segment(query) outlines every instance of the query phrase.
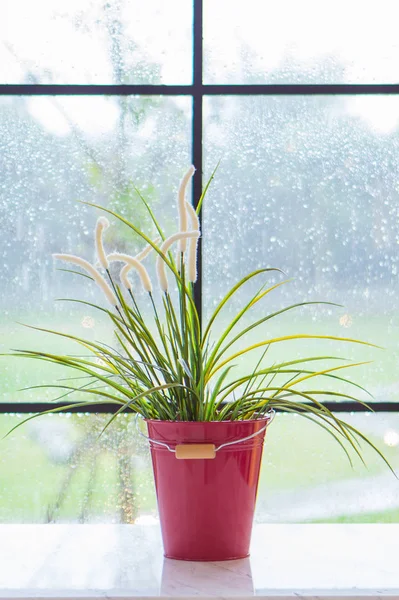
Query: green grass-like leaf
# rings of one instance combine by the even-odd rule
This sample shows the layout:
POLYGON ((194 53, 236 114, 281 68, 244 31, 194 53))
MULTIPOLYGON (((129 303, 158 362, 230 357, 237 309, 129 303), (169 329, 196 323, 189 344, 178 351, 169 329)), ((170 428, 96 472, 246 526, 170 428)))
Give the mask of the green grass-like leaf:
MULTIPOLYGON (((356 401, 369 410, 369 405, 351 393, 367 393, 363 386, 338 374, 342 370, 367 364, 368 360, 353 362, 323 353, 301 358, 290 358, 288 352, 292 341, 332 341, 342 345, 359 345, 378 348, 375 344, 356 339, 330 335, 302 334, 266 335, 260 329, 269 321, 283 318, 287 313, 313 305, 339 306, 331 302, 302 301, 271 311, 261 308, 273 293, 291 280, 267 283, 269 275, 284 273, 280 269, 269 267, 255 270, 239 280, 223 297, 202 327, 195 303, 193 285, 188 281, 183 256, 175 260, 170 252, 166 257, 151 238, 132 222, 108 208, 85 202, 115 218, 153 248, 155 254, 164 260, 172 281, 171 292, 146 294, 147 306, 131 291, 124 293, 107 269, 105 273, 118 301, 114 309, 76 299, 63 299, 99 310, 109 320, 113 330, 113 341, 109 343, 88 340, 81 337, 41 327, 30 328, 60 337, 74 344, 85 355, 77 354, 70 355, 21 349, 12 352, 12 356, 55 364, 72 370, 73 377, 41 387, 53 388, 62 392, 55 401, 73 394, 77 401, 67 406, 72 408, 111 402, 119 406, 104 428, 104 432, 122 412, 129 411, 148 419, 179 421, 213 421, 258 419, 272 409, 295 413, 318 424, 333 436, 350 461, 350 450, 363 459, 360 442, 366 443, 388 464, 381 452, 365 435, 327 409, 321 398, 356 401), (258 291, 247 300, 230 321, 217 333, 222 314, 244 289, 258 281, 258 291), (279 362, 268 360, 275 344, 284 345, 288 356, 279 362), (262 355, 252 362, 247 360, 244 371, 238 374, 235 368, 242 358, 252 356, 259 349, 262 355), (245 335, 259 332, 259 338, 248 345, 239 345, 245 335), (75 382, 83 377, 87 380, 81 385, 75 382), (311 363, 317 363, 321 367, 312 369, 311 363)), ((151 219, 152 226, 163 240, 170 234, 164 232, 145 198, 136 190, 151 219)), ((216 172, 216 166, 197 205, 199 213, 207 190, 216 172)), ((50 406, 43 414, 69 409, 50 406)), ((62 270, 90 278, 86 274, 70 269, 62 270)), ((38 415, 32 415, 16 426, 10 432, 38 415)))

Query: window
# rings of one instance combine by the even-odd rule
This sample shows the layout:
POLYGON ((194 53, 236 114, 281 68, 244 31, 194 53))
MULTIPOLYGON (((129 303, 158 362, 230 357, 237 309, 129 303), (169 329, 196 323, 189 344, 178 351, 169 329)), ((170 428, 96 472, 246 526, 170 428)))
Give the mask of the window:
MULTIPOLYGON (((315 0, 279 2, 265 10, 260 1, 169 0, 89 2, 42 2, 37 7, 24 0, 5 0, 7 18, 0 24, 0 104, 1 168, 0 223, 1 349, 60 346, 50 335, 20 327, 15 321, 94 336, 107 335, 107 325, 91 310, 54 298, 94 298, 96 291, 76 284, 67 273, 54 270, 52 252, 75 252, 92 259, 93 226, 98 213, 78 201, 102 203, 146 224, 135 187, 161 210, 166 225, 172 218, 177 181, 191 160, 197 168, 192 192, 195 201, 218 161, 222 160, 203 207, 202 277, 195 294, 204 317, 229 284, 249 269, 265 265, 281 267, 293 281, 275 294, 276 307, 288 301, 328 300, 345 306, 307 308, 275 326, 368 339, 387 348, 382 354, 363 349, 355 356, 376 362, 359 367, 357 376, 374 395, 375 414, 360 412, 347 417, 371 435, 397 467, 399 442, 397 358, 398 354, 398 159, 399 87, 395 71, 397 51, 394 0, 385 0, 376 7, 353 0, 345 3, 344 19, 338 2, 329 13, 315 0)), ((135 436, 133 419, 125 417, 96 444, 92 443, 107 416, 99 413, 75 414, 67 413, 31 421, 4 442, 0 471, 4 481, 0 517, 4 521, 78 520, 131 522, 138 514, 144 523, 156 518, 155 499, 146 445, 135 436)), ((359 464, 354 471, 324 433, 292 416, 280 414, 267 436, 258 506, 258 520, 304 521, 323 520, 398 520, 399 510, 390 476, 373 456, 367 472, 359 464)), ((22 388, 65 377, 63 373, 3 357, 1 366, 0 433, 5 432, 26 414, 40 410, 57 395, 38 388, 20 392, 22 388)), ((128 248, 137 243, 115 226, 107 241, 112 245, 117 238, 128 248)), ((333 403, 334 410, 348 413, 355 409, 352 402, 333 403)))

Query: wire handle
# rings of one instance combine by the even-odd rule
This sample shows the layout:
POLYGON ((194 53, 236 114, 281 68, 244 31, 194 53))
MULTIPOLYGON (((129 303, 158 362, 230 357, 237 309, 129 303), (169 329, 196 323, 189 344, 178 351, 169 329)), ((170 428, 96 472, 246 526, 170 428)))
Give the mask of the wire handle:
MULTIPOLYGON (((267 421, 266 425, 256 432, 250 435, 243 438, 222 444, 215 448, 215 452, 216 452, 225 447, 244 442, 253 438, 257 436, 267 429, 267 428, 273 420, 275 416, 275 412, 273 409, 268 412, 266 416, 268 420, 267 421)), ((151 438, 142 433, 139 428, 138 423, 138 413, 136 416, 136 429, 140 436, 153 443, 164 447, 168 449, 172 453, 176 453, 175 449, 170 447, 167 443, 158 441, 151 438)))

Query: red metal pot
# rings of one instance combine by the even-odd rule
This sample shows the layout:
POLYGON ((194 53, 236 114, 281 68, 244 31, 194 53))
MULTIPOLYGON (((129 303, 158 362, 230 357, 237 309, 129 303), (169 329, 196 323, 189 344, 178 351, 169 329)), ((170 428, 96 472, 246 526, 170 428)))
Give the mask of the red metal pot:
MULTIPOLYGON (((165 556, 174 559, 198 561, 218 561, 244 558, 248 555, 265 431, 270 417, 256 420, 211 422, 179 422, 147 420, 165 556), (205 447, 205 454, 215 458, 176 458, 180 455, 187 456, 186 445, 201 444, 214 445, 216 452, 212 452, 212 446, 205 447), (260 431, 258 435, 245 441, 240 440, 260 431), (232 442, 239 442, 221 448, 217 447, 232 442)), ((202 446, 197 448, 193 446, 188 448, 188 454, 202 455, 202 446)))

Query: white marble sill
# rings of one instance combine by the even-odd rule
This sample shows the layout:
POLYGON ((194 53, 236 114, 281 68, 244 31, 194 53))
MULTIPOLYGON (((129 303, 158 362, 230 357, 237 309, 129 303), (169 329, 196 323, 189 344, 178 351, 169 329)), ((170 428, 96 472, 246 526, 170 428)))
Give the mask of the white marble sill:
POLYGON ((399 598, 399 525, 273 525, 255 525, 250 559, 215 563, 182 562, 163 558, 160 532, 157 526, 121 525, 0 525, 0 598, 20 599, 35 598, 57 599, 82 598, 132 599, 161 597, 168 598, 252 598, 311 598, 399 598))

